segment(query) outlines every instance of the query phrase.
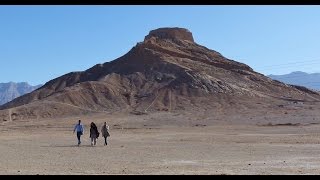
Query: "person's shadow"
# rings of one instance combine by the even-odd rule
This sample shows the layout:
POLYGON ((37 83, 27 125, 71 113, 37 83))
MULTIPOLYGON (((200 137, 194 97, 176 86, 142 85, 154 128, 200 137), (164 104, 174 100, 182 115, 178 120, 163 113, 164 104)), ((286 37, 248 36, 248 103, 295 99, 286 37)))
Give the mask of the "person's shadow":
POLYGON ((48 145, 46 146, 40 146, 43 147, 52 147, 56 148, 69 147, 78 147, 76 148, 85 147, 93 147, 95 146, 87 145, 79 145, 81 146, 75 145, 48 145))

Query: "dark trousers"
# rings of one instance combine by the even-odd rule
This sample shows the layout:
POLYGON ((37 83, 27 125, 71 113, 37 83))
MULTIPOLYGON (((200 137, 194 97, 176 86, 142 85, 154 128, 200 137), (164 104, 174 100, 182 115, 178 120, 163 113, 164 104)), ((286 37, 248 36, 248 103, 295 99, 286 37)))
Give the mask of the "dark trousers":
POLYGON ((107 137, 104 137, 105 141, 105 145, 107 145, 107 137))
POLYGON ((81 144, 81 140, 80 140, 82 133, 81 132, 77 132, 78 145, 81 144))

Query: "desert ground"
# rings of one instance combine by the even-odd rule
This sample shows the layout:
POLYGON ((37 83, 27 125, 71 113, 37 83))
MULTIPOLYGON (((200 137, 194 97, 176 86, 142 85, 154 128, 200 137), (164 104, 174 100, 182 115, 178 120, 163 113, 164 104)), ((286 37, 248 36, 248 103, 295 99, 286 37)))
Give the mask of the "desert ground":
MULTIPOLYGON (((206 125, 192 121, 181 126, 169 122, 155 125, 152 120, 146 121, 144 116, 118 116, 101 114, 94 116, 54 119, 23 120, 3 123, 0 128, 0 174, 115 174, 225 174, 229 175, 240 174, 320 174, 320 125, 313 123, 306 124, 262 125, 240 125, 224 123, 215 123, 206 125), (108 121, 111 135, 108 146, 103 146, 103 139, 99 138, 96 146, 92 147, 89 140, 89 130, 88 126, 91 121, 95 121, 100 128, 104 121, 108 121), (82 119, 86 129, 82 139, 82 144, 78 148, 76 136, 73 132, 73 127, 78 119, 82 119), (128 123, 132 120, 136 123, 128 123)), ((169 114, 159 114, 152 117, 165 117, 169 114)))

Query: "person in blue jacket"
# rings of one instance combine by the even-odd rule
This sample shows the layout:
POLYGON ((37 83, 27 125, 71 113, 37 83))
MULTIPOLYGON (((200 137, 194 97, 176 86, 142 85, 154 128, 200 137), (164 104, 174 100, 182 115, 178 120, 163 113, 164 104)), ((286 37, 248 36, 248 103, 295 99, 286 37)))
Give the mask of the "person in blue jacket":
POLYGON ((81 144, 81 135, 83 135, 84 131, 84 127, 82 123, 81 124, 81 119, 80 121, 79 119, 78 124, 75 125, 73 133, 77 132, 78 146, 81 144))

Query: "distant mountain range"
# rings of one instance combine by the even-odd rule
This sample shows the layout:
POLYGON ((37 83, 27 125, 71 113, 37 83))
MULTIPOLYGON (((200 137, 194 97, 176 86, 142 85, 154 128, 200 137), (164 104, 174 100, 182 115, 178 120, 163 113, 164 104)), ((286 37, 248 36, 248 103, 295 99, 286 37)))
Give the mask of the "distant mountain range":
POLYGON ((318 90, 319 92, 320 88, 320 73, 313 73, 309 74, 304 72, 298 71, 296 71, 289 74, 279 75, 268 75, 268 77, 272 78, 272 79, 280 81, 288 84, 304 86, 311 89, 318 90))
POLYGON ((43 85, 32 86, 25 82, 16 83, 14 82, 9 82, 7 83, 0 83, 0 105, 4 104, 18 97, 31 92, 36 89, 42 86, 43 85))

